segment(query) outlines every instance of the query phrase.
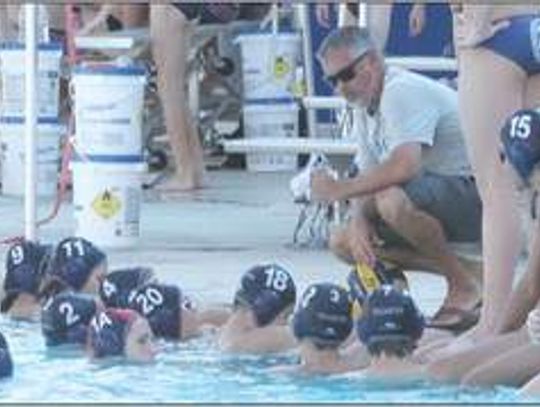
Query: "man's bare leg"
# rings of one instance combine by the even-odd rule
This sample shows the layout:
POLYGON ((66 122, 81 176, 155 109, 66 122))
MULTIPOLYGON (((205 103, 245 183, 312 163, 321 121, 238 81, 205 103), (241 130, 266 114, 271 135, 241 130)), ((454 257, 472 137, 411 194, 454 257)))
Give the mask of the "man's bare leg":
POLYGON ((192 32, 192 26, 182 13, 171 5, 159 4, 152 4, 150 15, 151 37, 153 54, 158 70, 158 87, 164 113, 167 131, 176 166, 176 170, 173 177, 158 187, 164 190, 190 190, 202 187, 205 173, 204 169, 203 152, 187 101, 188 97, 186 89, 188 56, 192 32))
MULTIPOLYGON (((474 308, 478 303, 480 295, 478 284, 478 279, 471 271, 466 269, 452 250, 447 241, 443 228, 439 221, 427 213, 416 208, 403 189, 396 187, 391 187, 377 194, 376 203, 379 214, 388 226, 409 242, 419 256, 417 260, 427 264, 434 272, 438 272, 446 278, 448 283, 448 292, 442 306, 468 310, 474 308)), ((442 323, 452 323, 456 316, 443 321, 436 321, 442 323)))

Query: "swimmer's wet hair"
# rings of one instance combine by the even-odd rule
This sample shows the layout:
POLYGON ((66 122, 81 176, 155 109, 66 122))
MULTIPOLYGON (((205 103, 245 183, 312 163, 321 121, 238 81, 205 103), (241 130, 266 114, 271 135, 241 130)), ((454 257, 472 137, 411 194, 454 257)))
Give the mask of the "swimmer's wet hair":
POLYGON ((404 358, 413 353, 417 346, 416 342, 409 339, 403 339, 380 341, 371 342, 367 346, 369 353, 374 356, 383 356, 391 357, 404 358))

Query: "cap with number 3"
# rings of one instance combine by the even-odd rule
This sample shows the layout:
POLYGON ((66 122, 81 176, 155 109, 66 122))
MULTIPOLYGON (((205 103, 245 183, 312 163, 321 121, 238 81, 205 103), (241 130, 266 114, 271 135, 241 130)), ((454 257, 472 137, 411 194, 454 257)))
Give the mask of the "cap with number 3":
POLYGON ((319 283, 311 285, 304 291, 293 318, 293 331, 297 339, 310 338, 317 346, 321 348, 338 346, 341 343, 348 337, 352 330, 353 323, 351 314, 352 308, 352 303, 348 291, 337 285, 330 283, 319 283))

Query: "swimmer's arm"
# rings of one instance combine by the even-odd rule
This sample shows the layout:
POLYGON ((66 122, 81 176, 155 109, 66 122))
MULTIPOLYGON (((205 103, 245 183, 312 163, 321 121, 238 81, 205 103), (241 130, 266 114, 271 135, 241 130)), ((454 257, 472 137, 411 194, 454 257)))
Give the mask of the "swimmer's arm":
POLYGON ((95 16, 89 21, 79 30, 78 35, 87 35, 91 34, 100 28, 106 26, 107 17, 115 12, 119 7, 118 5, 108 4, 103 4, 95 16))
POLYGON ((231 309, 223 307, 221 308, 216 307, 214 308, 210 308, 202 310, 200 314, 201 323, 207 325, 220 326, 224 324, 228 320, 232 313, 231 309))
POLYGON ((355 341, 348 346, 340 352, 342 357, 346 360, 357 369, 362 369, 366 368, 370 365, 371 361, 371 357, 366 347, 358 341, 355 341))
POLYGON ((296 346, 296 341, 288 327, 284 326, 270 326, 258 329, 248 333, 231 338, 226 345, 224 350, 236 352, 257 353, 268 353, 288 351, 296 346))
POLYGON ((422 145, 418 142, 407 142, 396 147, 385 161, 352 178, 340 181, 340 185, 341 193, 339 194, 341 199, 348 199, 378 192, 395 185, 401 184, 411 179, 418 173, 421 168, 422 162, 422 145))
POLYGON ((531 252, 528 259, 526 270, 511 295, 500 325, 498 331, 503 333, 515 330, 521 327, 525 323, 528 314, 532 309, 540 300, 540 223, 537 222, 534 236, 534 240, 531 252))

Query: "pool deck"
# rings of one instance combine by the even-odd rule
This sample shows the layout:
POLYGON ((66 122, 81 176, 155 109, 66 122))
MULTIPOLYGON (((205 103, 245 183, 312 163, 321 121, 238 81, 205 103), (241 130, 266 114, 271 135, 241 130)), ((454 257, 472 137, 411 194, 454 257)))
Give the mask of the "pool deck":
MULTIPOLYGON (((292 237, 299 210, 290 197, 288 186, 292 173, 253 173, 237 170, 220 170, 208 172, 208 188, 194 192, 160 196, 152 191, 145 192, 141 212, 141 237, 139 246, 131 249, 106 249, 109 259, 110 269, 132 265, 152 266, 164 281, 176 283, 204 302, 230 302, 241 274, 254 263, 272 261, 281 263, 293 273, 301 292, 310 282, 325 280, 344 283, 349 268, 340 262, 326 249, 292 248, 292 237)), ((429 314, 439 306, 445 292, 445 283, 441 277, 417 272, 409 274, 412 291, 422 309, 429 314)), ((22 198, 0 196, 0 239, 23 234, 24 207, 22 198)), ((73 207, 70 202, 65 202, 56 218, 37 232, 42 242, 54 242, 74 233, 73 207)), ((50 212, 51 202, 40 202, 38 219, 50 212)), ((8 246, 0 244, 0 255, 3 260, 8 246)))

